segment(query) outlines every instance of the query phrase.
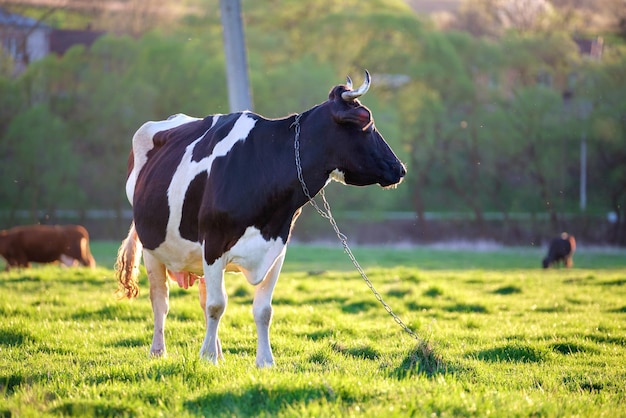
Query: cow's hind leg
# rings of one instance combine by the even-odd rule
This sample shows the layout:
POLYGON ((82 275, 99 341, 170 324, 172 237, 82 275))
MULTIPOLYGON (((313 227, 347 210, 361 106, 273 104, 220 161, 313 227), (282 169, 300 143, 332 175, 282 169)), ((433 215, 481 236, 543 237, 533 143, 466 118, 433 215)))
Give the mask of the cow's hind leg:
MULTIPOLYGON (((199 282, 198 287, 199 285, 199 295, 200 305, 204 315, 205 333, 208 325, 208 319, 206 307, 207 299, 206 283, 203 277, 199 282)), ((221 344, 219 337, 217 339, 217 351, 222 359, 223 359, 221 344)))
MULTIPOLYGON (((204 265, 205 281, 205 287, 204 291, 206 295, 205 309, 206 333, 200 352, 200 356, 216 364, 219 359, 223 359, 223 354, 218 334, 219 323, 226 309, 227 303, 227 296, 224 284, 224 270, 221 260, 218 260, 210 266, 204 265)), ((204 289, 200 289, 201 293, 204 289)))
POLYGON ((256 362, 257 367, 262 367, 273 366, 274 362, 270 342, 269 330, 273 313, 273 310, 271 305, 273 293, 276 284, 284 261, 284 252, 276 260, 272 267, 268 272, 262 282, 256 286, 253 304, 253 314, 257 330, 257 335, 258 339, 257 344, 256 362))
POLYGON ((166 351, 164 333, 165 323, 169 308, 169 286, 167 280, 166 267, 148 252, 144 250, 144 262, 147 272, 150 285, 150 297, 154 319, 154 330, 152 344, 150 350, 150 355, 155 357, 166 356, 166 351))

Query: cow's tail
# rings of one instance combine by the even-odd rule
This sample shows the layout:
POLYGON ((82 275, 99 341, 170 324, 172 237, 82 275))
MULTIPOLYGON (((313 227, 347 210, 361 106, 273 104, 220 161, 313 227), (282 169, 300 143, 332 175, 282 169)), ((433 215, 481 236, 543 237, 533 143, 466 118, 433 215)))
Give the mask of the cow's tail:
POLYGON ((136 232, 134 222, 132 222, 127 236, 122 243, 119 249, 115 265, 115 273, 118 280, 118 288, 117 292, 121 298, 125 298, 131 299, 137 296, 139 292, 139 284, 138 280, 139 272, 139 266, 141 259, 142 250, 143 246, 136 232))

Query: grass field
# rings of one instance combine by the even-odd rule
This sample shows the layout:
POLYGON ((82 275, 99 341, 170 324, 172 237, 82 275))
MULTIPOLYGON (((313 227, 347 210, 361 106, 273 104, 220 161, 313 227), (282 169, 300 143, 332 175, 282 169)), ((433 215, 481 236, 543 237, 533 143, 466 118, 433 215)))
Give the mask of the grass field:
POLYGON ((171 287, 171 308, 166 329, 167 359, 149 359, 152 323, 147 281, 143 276, 140 296, 136 301, 116 300, 112 266, 118 243, 94 242, 91 247, 100 266, 95 270, 45 266, 0 273, 0 417, 35 416, 331 416, 403 417, 407 416, 586 417, 626 417, 626 252, 614 250, 589 250, 579 247, 573 269, 540 270, 541 248, 514 248, 486 251, 423 248, 401 249, 359 248, 354 252, 385 301, 422 340, 417 342, 401 329, 380 305, 339 247, 291 246, 274 298, 274 319, 271 331, 276 368, 259 370, 254 367, 256 336, 251 311, 253 289, 241 275, 228 274, 226 280, 229 303, 220 331, 226 361, 216 367, 199 360, 198 355, 204 332, 196 292, 171 287))

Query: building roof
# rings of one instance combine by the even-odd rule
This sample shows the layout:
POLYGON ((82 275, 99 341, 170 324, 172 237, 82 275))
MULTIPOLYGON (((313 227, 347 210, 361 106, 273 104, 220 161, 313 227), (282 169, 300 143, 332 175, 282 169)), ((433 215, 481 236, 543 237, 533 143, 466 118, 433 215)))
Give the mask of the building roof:
POLYGON ((6 26, 21 27, 26 28, 39 27, 47 29, 51 29, 49 26, 35 19, 17 14, 10 13, 0 7, 0 26, 6 26))

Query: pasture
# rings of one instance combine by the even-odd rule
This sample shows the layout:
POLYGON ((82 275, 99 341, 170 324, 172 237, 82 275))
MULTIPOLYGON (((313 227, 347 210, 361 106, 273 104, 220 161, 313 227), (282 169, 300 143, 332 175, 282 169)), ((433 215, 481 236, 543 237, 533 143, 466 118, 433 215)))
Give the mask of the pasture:
POLYGON ((414 340, 393 321, 362 280, 340 247, 289 246, 284 269, 274 296, 274 317, 271 332, 276 368, 259 370, 254 367, 256 336, 251 310, 253 289, 241 275, 227 274, 228 306, 219 331, 226 361, 215 368, 197 358, 204 332, 195 286, 189 292, 171 286, 171 305, 166 330, 168 358, 149 359, 152 325, 147 279, 142 275, 140 296, 136 301, 116 300, 112 267, 118 243, 92 242, 92 251, 100 267, 96 269, 45 266, 0 273, 0 416, 365 416, 369 417, 442 416, 511 417, 626 416, 626 253, 622 250, 577 250, 574 269, 541 270, 542 248, 511 248, 480 252, 465 250, 422 248, 399 249, 359 248, 354 252, 385 301, 428 344, 414 340))

